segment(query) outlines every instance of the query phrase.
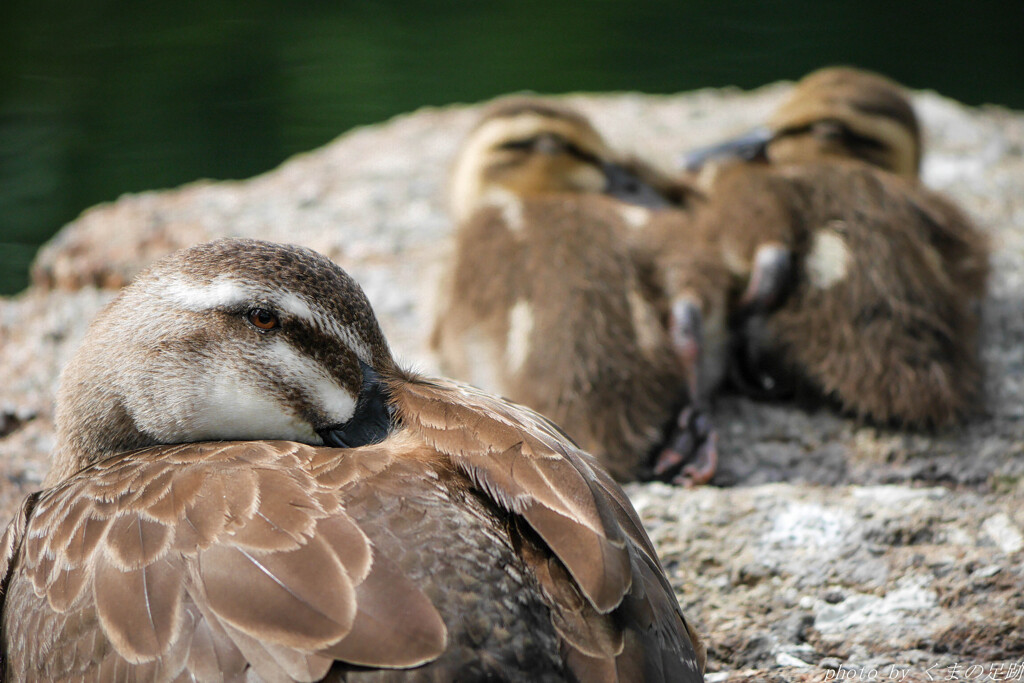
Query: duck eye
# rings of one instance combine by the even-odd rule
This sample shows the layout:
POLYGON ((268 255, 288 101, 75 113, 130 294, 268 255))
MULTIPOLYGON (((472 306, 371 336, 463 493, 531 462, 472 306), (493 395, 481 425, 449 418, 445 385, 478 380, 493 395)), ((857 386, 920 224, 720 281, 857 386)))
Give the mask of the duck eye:
POLYGON ((275 329, 280 325, 277 315, 267 309, 259 308, 253 308, 248 311, 247 318, 249 322, 257 328, 264 331, 275 329))
POLYGON ((531 151, 536 144, 538 139, 537 137, 532 137, 530 138, 518 139, 505 142, 500 145, 498 149, 514 151, 531 151))

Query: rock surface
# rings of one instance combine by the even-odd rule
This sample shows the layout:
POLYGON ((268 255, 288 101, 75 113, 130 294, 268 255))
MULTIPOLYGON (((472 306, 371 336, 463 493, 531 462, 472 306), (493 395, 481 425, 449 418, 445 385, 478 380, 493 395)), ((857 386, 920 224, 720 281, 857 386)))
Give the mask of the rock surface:
MULTIPOLYGON (((627 489, 652 533, 686 612, 709 637, 709 681, 948 680, 1021 680, 1024 660, 1024 217, 1024 114, 989 107, 970 109, 930 92, 913 96, 928 137, 923 180, 963 205, 994 240, 993 276, 985 310, 982 352, 987 375, 985 397, 977 418, 962 428, 938 434, 904 433, 864 426, 822 408, 762 404, 726 396, 715 407, 723 464, 713 487, 687 491, 658 484, 632 484, 627 489)), ((478 107, 424 110, 344 135, 323 148, 290 160, 267 174, 242 182, 197 182, 175 190, 129 196, 85 212, 40 252, 31 289, 17 298, 0 300, 0 496, 0 512, 11 514, 23 494, 39 486, 53 439, 52 402, 59 373, 96 311, 145 264, 178 247, 222 236, 248 236, 305 244, 329 255, 352 273, 365 287, 397 355, 429 371, 436 367, 426 348, 435 284, 452 232, 443 201, 447 168, 478 107)), ((746 129, 766 116, 790 86, 779 83, 750 93, 728 90, 662 96, 627 94, 569 97, 615 145, 670 164, 674 153, 746 129)))

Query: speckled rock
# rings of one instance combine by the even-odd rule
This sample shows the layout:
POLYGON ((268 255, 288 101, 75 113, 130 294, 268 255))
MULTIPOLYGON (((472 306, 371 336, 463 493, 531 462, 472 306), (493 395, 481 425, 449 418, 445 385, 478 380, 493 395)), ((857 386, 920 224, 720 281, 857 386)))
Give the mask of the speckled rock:
MULTIPOLYGON (((689 491, 656 484, 630 485, 629 492, 653 534, 685 610, 709 636, 709 681, 944 680, 1009 679, 1024 661, 1024 482, 1024 115, 992 107, 968 108, 930 92, 913 96, 928 137, 923 180, 957 200, 994 239, 993 278, 985 309, 982 352, 986 371, 985 400, 975 421, 945 433, 904 433, 860 425, 823 407, 763 404, 726 396, 715 406, 723 465, 713 487, 689 491)), ((331 256, 363 283, 398 357, 431 372, 436 366, 426 347, 436 281, 447 254, 451 229, 443 201, 447 168, 478 107, 427 109, 345 134, 322 149, 293 158, 275 170, 244 182, 199 182, 174 190, 127 196, 83 213, 39 253, 30 291, 0 304, 0 510, 9 515, 23 494, 39 485, 53 437, 52 404, 58 374, 95 312, 145 265, 175 248, 222 236, 247 236, 305 244, 331 256)), ((671 165, 675 153, 745 129, 766 117, 790 86, 778 83, 750 93, 708 90, 672 96, 626 94, 569 96, 617 146, 671 165)))
POLYGON ((1024 516, 1020 511, 1021 489, 998 495, 939 487, 922 488, 898 485, 829 487, 787 484, 701 489, 685 493, 661 484, 632 485, 627 489, 672 575, 685 611, 694 615, 709 636, 712 668, 765 669, 802 662, 808 667, 821 667, 836 659, 845 666, 918 669, 949 660, 981 665, 1024 658, 1024 599, 1020 591, 1024 575, 1020 562, 1024 516))

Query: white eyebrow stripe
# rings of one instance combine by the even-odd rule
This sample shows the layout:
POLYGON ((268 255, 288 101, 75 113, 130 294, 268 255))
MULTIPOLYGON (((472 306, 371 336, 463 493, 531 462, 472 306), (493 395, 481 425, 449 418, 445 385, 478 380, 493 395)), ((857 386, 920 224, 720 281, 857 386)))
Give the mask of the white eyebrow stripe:
POLYGON ((294 292, 276 292, 262 288, 255 284, 243 282, 228 275, 220 275, 207 284, 200 284, 180 278, 166 279, 161 295, 187 310, 198 312, 205 310, 232 307, 266 298, 276 308, 322 329, 342 342, 364 363, 372 364, 372 354, 370 348, 349 325, 343 325, 316 304, 311 307, 307 300, 294 292))
POLYGON ((295 316, 306 320, 312 323, 323 317, 323 314, 315 315, 305 300, 299 296, 292 292, 286 292, 275 297, 273 303, 282 310, 295 316))
POLYGON ((293 292, 273 292, 252 283, 245 283, 225 274, 214 278, 209 284, 198 284, 178 278, 168 280, 162 292, 163 296, 189 310, 198 311, 232 306, 264 298, 272 300, 274 306, 285 312, 313 323, 317 317, 305 300, 293 292))
POLYGON ((162 282, 161 296, 190 311, 199 311, 223 307, 231 307, 249 299, 253 296, 253 291, 238 281, 226 276, 219 276, 208 284, 199 284, 180 278, 171 278, 162 282))

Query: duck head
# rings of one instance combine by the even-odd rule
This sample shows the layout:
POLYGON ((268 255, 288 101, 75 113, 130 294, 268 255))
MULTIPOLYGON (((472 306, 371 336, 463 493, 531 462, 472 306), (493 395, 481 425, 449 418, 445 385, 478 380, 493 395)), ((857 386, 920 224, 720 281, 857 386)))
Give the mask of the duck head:
POLYGON ((390 412, 381 378, 395 367, 388 346, 363 291, 345 272, 327 258, 303 248, 250 240, 223 240, 183 250, 154 265, 135 280, 92 322, 83 344, 63 374, 57 401, 57 445, 48 485, 110 454, 145 446, 213 440, 282 439, 314 445, 356 446, 383 440, 390 427, 390 412))
POLYGON ((712 160, 736 159, 742 161, 763 161, 778 165, 838 159, 857 159, 896 174, 916 178, 920 168, 921 146, 920 126, 912 106, 903 88, 892 80, 870 72, 848 67, 829 67, 811 73, 798 82, 789 96, 777 110, 766 125, 734 139, 689 153, 683 160, 687 170, 696 171, 712 160))
MULTIPOLYGON (((655 208, 670 204, 640 173, 619 161, 593 126, 584 116, 565 106, 537 98, 514 97, 497 101, 488 108, 465 142, 455 162, 451 182, 451 204, 456 220, 465 220, 481 205, 500 203, 509 196, 520 198, 556 193, 604 193, 627 202, 655 208)), ((648 173, 654 172, 645 165, 644 170, 648 173)))

